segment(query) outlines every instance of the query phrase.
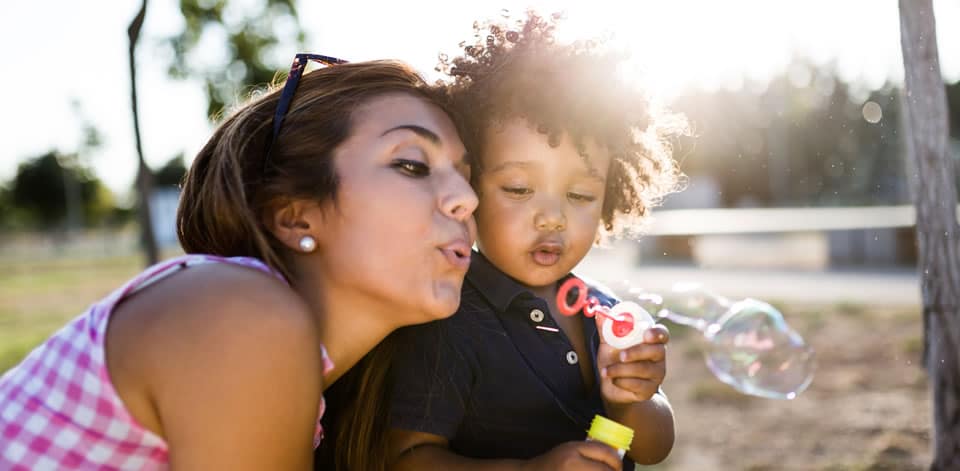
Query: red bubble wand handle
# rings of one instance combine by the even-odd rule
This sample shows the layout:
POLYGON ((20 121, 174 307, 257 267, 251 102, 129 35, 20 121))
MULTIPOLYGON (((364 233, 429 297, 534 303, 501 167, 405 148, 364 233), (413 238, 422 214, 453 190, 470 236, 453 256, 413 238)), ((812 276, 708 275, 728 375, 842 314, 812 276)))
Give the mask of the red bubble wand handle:
POLYGON ((618 349, 625 349, 641 343, 643 332, 655 324, 653 317, 644 309, 634 302, 622 302, 615 305, 611 308, 601 305, 598 299, 593 296, 589 296, 586 284, 581 280, 575 277, 571 277, 564 282, 558 290, 556 302, 559 312, 566 316, 572 316, 582 311, 584 316, 596 319, 603 341, 618 349), (570 292, 576 288, 577 297, 572 304, 567 302, 570 292))

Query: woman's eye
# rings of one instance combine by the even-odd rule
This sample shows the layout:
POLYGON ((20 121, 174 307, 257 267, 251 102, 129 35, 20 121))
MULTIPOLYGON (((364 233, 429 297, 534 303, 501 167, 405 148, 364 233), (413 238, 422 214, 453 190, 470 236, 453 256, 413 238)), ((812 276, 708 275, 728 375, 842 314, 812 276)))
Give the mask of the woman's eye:
POLYGON ((596 200, 596 197, 586 194, 574 193, 572 192, 567 194, 569 198, 576 201, 591 202, 596 200))
POLYGON ((516 195, 526 195, 532 193, 533 191, 532 189, 523 187, 502 187, 502 190, 508 193, 516 195))
POLYGON ((430 175, 430 167, 424 163, 416 160, 399 159, 392 162, 392 167, 397 169, 406 174, 415 177, 422 178, 430 175))

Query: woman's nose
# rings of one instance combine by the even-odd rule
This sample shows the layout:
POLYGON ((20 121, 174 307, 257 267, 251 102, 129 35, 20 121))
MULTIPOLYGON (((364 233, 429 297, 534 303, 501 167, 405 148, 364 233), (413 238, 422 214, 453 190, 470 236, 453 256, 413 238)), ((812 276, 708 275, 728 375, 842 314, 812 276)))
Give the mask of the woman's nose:
POLYGON ((462 222, 468 220, 478 206, 478 199, 476 194, 465 178, 459 172, 454 172, 448 181, 441 196, 440 207, 443 212, 450 217, 462 222))

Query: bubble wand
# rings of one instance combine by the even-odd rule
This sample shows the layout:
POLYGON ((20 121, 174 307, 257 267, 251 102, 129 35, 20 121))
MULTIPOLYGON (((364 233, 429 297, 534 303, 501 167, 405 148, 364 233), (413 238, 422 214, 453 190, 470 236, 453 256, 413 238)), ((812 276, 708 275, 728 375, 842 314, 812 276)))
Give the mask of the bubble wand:
POLYGON ((560 313, 569 317, 582 311, 584 317, 597 318, 603 341, 617 349, 629 348, 643 342, 643 332, 656 324, 655 318, 665 318, 677 324, 691 327, 700 331, 707 344, 705 355, 708 368, 717 378, 741 392, 761 397, 781 399, 793 399, 808 387, 812 380, 815 367, 814 350, 806 344, 801 336, 790 328, 779 311, 767 303, 749 298, 733 302, 689 284, 675 286, 667 303, 661 295, 634 289, 628 290, 634 300, 620 302, 611 307, 603 306, 596 297, 588 295, 586 284, 576 277, 571 277, 562 284, 557 293, 557 306, 560 313), (576 296, 572 303, 568 301, 575 289, 576 296), (699 318, 695 313, 701 310, 699 318))

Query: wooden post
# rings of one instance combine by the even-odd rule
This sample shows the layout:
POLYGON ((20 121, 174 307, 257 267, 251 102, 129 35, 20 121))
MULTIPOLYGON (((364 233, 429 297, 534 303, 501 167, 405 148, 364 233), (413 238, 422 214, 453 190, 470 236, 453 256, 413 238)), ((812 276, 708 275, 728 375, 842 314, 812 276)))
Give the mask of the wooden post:
POLYGON ((948 145, 948 122, 945 89, 939 65, 935 22, 932 0, 899 0, 901 39, 905 73, 905 85, 903 95, 905 137, 911 194, 917 213, 916 229, 919 253, 925 337, 925 363, 930 379, 933 404, 933 470, 960 470, 960 334, 960 258, 957 247, 957 194, 954 181, 956 175, 948 145))
POLYGON ((140 10, 128 27, 129 49, 129 57, 132 106, 136 148, 138 156, 138 162, 137 185, 139 197, 139 217, 141 233, 141 241, 146 258, 147 266, 157 263, 159 259, 159 253, 154 234, 152 217, 150 211, 150 198, 152 194, 152 173, 145 161, 143 153, 140 131, 137 97, 135 51, 140 32, 145 16, 147 5, 147 0, 143 0, 140 10))

